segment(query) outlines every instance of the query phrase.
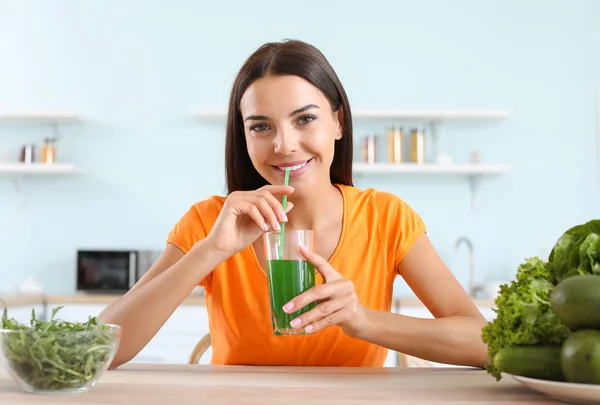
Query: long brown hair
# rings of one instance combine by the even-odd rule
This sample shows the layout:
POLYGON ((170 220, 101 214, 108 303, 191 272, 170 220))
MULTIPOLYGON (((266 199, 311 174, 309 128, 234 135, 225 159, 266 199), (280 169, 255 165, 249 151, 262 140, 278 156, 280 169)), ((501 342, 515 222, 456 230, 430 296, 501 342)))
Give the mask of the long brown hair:
POLYGON ((328 100, 334 113, 342 109, 342 138, 336 141, 333 160, 330 170, 330 182, 352 186, 352 159, 353 155, 352 132, 352 118, 349 103, 344 89, 334 70, 325 57, 317 48, 304 42, 295 40, 287 40, 282 42, 266 43, 254 52, 246 61, 240 70, 233 85, 230 96, 227 121, 225 154, 227 187, 227 192, 255 190, 269 183, 260 175, 253 165, 247 150, 243 121, 239 107, 241 98, 253 81, 268 75, 294 75, 303 78, 322 91, 328 100))

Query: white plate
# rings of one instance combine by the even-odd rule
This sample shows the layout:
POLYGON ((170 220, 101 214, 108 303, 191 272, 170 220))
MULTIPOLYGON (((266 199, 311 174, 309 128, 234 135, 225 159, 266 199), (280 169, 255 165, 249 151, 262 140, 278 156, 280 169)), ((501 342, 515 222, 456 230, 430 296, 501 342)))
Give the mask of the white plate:
POLYGON ((587 404, 600 404, 600 385, 558 382, 531 378, 507 374, 524 385, 532 389, 560 400, 574 403, 587 404))

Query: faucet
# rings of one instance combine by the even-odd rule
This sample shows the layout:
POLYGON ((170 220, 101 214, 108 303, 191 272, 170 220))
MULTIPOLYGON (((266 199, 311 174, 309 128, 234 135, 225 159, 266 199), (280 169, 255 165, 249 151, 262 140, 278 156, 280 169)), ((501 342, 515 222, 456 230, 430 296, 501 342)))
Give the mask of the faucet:
POLYGON ((455 253, 459 248, 462 243, 466 244, 469 251, 469 296, 474 297, 478 292, 483 290, 481 286, 478 285, 476 277, 476 273, 474 256, 474 252, 473 245, 469 238, 463 236, 459 237, 455 243, 455 253))

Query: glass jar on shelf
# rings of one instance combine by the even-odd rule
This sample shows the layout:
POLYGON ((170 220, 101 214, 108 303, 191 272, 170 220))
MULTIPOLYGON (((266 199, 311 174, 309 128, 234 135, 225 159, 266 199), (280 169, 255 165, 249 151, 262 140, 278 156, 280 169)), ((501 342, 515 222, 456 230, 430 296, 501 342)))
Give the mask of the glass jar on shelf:
POLYGON ((47 164, 51 164, 55 163, 56 159, 56 155, 55 138, 45 138, 44 143, 41 148, 40 153, 40 159, 41 163, 47 164))
POLYGON ((423 127, 420 127, 411 129, 411 152, 410 154, 412 163, 423 164, 425 163, 425 135, 423 127))
POLYGON ((387 162, 397 164, 403 163, 404 159, 403 157, 404 153, 404 133, 402 127, 397 128, 391 127, 387 133, 387 162))

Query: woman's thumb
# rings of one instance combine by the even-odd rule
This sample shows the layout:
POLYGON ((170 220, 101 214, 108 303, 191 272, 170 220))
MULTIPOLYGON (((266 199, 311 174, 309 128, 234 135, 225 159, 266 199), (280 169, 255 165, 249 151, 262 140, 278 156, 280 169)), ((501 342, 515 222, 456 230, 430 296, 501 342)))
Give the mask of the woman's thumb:
POLYGON ((291 202, 287 202, 286 207, 286 215, 294 206, 295 205, 291 202))

